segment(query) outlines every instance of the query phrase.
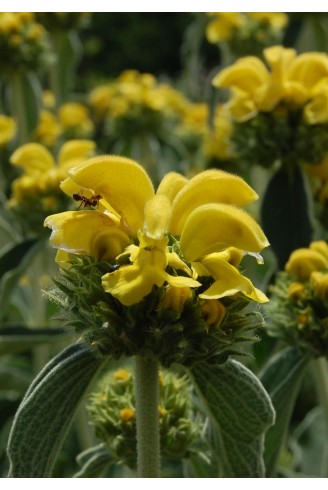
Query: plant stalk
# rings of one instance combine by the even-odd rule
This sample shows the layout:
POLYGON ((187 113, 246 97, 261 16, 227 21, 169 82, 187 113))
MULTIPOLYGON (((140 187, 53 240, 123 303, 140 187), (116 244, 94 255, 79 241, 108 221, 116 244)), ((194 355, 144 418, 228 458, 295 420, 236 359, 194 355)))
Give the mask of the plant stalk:
POLYGON ((326 425, 327 437, 328 435, 328 370, 327 361, 325 357, 320 357, 314 361, 316 380, 318 391, 320 401, 323 412, 326 425))
POLYGON ((156 359, 149 357, 136 356, 135 361, 136 393, 136 414, 137 436, 137 465, 139 478, 160 478, 160 450, 159 427, 159 414, 158 410, 159 396, 159 381, 158 362, 156 359))

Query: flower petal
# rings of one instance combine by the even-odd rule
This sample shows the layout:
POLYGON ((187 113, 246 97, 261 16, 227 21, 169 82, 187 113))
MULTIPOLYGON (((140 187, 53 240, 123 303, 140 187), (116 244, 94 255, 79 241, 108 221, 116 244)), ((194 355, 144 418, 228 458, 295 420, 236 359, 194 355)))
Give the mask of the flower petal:
POLYGON ((161 181, 158 187, 156 194, 164 194, 170 201, 172 203, 177 193, 188 183, 188 179, 180 174, 175 172, 168 172, 161 181))
POLYGON ((254 96, 259 86, 269 82, 270 76, 268 71, 263 62, 259 58, 252 56, 248 56, 240 59, 231 66, 222 70, 213 80, 213 85, 218 88, 237 88, 245 92, 251 96, 254 96))
POLYGON ((218 299, 226 296, 230 296, 240 292, 251 299, 263 303, 268 301, 268 299, 261 291, 256 288, 248 278, 244 276, 233 266, 221 258, 220 254, 215 254, 215 253, 206 257, 202 260, 202 264, 208 269, 215 281, 205 292, 199 295, 200 298, 207 299, 218 299))
POLYGON ((46 218, 44 225, 53 229, 50 239, 50 242, 53 247, 75 254, 86 255, 94 256, 97 260, 113 260, 123 251, 130 242, 130 238, 120 227, 117 223, 105 214, 86 210, 84 211, 70 211, 52 215, 46 218))
POLYGON ((143 232, 150 238, 157 240, 163 238, 165 233, 167 232, 168 226, 171 216, 171 205, 169 199, 164 195, 157 195, 157 194, 153 197, 146 203, 144 213, 144 223, 143 232))
POLYGON ((75 166, 79 164, 92 156, 92 152, 94 152, 96 145, 94 141, 88 140, 72 140, 63 144, 59 153, 58 160, 58 164, 63 167, 68 168, 75 166))
POLYGON ((37 143, 28 143, 18 148, 12 155, 10 160, 12 164, 16 165, 24 169, 28 174, 35 175, 47 171, 55 166, 55 161, 53 157, 49 151, 43 146, 37 143))
POLYGON ((191 179, 181 190, 176 196, 172 205, 172 218, 169 229, 173 235, 179 235, 187 219, 192 211, 199 206, 209 203, 221 203, 237 205, 244 205, 258 199, 257 193, 240 177, 221 170, 212 169, 202 172, 191 179))
POLYGON ((182 232, 180 241, 180 245, 185 257, 189 261, 194 261, 213 252, 218 252, 230 247, 234 247, 244 251, 258 252, 269 245, 268 241, 260 227, 250 215, 244 211, 238 208, 224 204, 208 204, 197 208, 192 212, 187 220, 182 232))
POLYGON ((162 286, 166 278, 165 268, 166 266, 166 260, 165 253, 161 251, 150 251, 139 248, 135 256, 135 262, 130 265, 123 266, 115 272, 109 273, 102 277, 102 282, 104 290, 109 293, 121 302, 124 306, 130 306, 141 301, 144 297, 150 293, 154 285, 162 286))
POLYGON ((124 157, 114 156, 102 156, 93 158, 69 170, 69 175, 79 186, 91 189, 96 193, 101 195, 122 217, 129 227, 133 235, 136 235, 137 230, 142 227, 144 219, 144 207, 146 202, 154 196, 154 190, 151 181, 142 166, 130 159, 124 157))

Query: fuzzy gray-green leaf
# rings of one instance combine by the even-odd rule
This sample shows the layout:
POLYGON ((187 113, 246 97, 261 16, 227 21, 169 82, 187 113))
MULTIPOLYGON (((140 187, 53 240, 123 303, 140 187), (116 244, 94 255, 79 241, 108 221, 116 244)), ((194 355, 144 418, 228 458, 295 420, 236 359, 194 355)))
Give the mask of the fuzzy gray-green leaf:
POLYGON ((238 477, 265 477, 265 472, 263 460, 264 436, 267 429, 274 423, 274 411, 269 397, 262 385, 255 375, 239 362, 229 359, 225 364, 213 365, 202 363, 195 365, 190 371, 197 390, 204 402, 210 417, 215 433, 213 438, 218 455, 220 471, 220 476, 229 478, 238 477))
POLYGON ((263 370, 260 375, 260 379, 270 395, 276 412, 276 421, 273 427, 270 428, 266 436, 265 445, 265 462, 267 470, 267 476, 272 476, 274 472, 279 453, 285 439, 295 401, 304 372, 309 360, 308 356, 297 349, 291 347, 283 350, 276 355, 263 370))
POLYGON ((41 478, 50 477, 54 462, 66 435, 67 431, 76 409, 92 379, 96 374, 102 363, 100 356, 86 343, 79 343, 68 347, 47 365, 32 384, 25 396, 15 417, 8 444, 8 454, 10 461, 10 469, 9 476, 15 478, 41 478))

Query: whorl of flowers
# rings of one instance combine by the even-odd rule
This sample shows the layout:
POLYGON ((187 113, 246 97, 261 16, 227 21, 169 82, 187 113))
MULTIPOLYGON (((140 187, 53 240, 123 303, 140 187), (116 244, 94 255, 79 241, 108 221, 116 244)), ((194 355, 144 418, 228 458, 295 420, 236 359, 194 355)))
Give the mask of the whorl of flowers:
POLYGON ((261 262, 259 252, 269 244, 260 227, 250 215, 238 207, 253 201, 259 197, 241 178, 219 170, 204 171, 189 180, 175 172, 168 173, 161 181, 156 192, 145 170, 133 160, 118 156, 99 156, 68 170, 69 177, 60 184, 65 193, 71 196, 80 196, 80 209, 52 215, 45 220, 45 225, 52 229, 51 244, 58 249, 57 260, 62 267, 62 275, 56 282, 62 294, 51 293, 51 297, 69 310, 71 323, 84 331, 87 338, 105 352, 115 357, 143 352, 155 354, 166 366, 173 362, 191 363, 197 358, 205 358, 240 339, 242 330, 250 329, 249 316, 240 314, 237 328, 237 313, 251 300, 262 303, 268 300, 238 269, 244 254, 254 255, 261 262), (77 292, 62 300, 69 290, 77 292))
MULTIPOLYGON (((114 372, 107 373, 98 385, 97 389, 92 393, 89 399, 88 410, 91 416, 91 422, 95 429, 96 436, 102 441, 116 462, 127 465, 132 469, 136 469, 136 418, 134 377, 129 369, 119 369, 114 372)), ((194 411, 192 407, 192 396, 189 383, 185 377, 178 376, 172 372, 166 371, 160 373, 159 382, 159 425, 162 456, 173 460, 187 458, 197 451, 192 444, 202 439, 202 429, 204 422, 194 411)))
POLYGON ((271 334, 310 353, 313 357, 327 356, 328 346, 328 244, 324 241, 314 241, 306 248, 297 249, 291 254, 283 272, 279 272, 275 283, 271 288, 271 299, 268 305, 269 313, 268 329, 271 334))
POLYGON ((48 48, 45 29, 40 23, 36 22, 34 13, 30 12, 0 12, 0 50, 1 54, 0 61, 0 67, 2 72, 8 74, 15 72, 33 70, 40 67, 45 60, 44 54, 48 48))
POLYGON ((311 52, 298 55, 294 49, 275 46, 264 50, 264 57, 267 64, 257 57, 249 56, 238 59, 233 65, 222 70, 213 80, 213 85, 217 88, 230 88, 230 96, 227 107, 235 123, 232 139, 237 152, 245 162, 257 162, 267 166, 278 160, 301 161, 313 164, 320 163, 328 151, 327 129, 328 125, 328 56, 324 53, 311 52))
POLYGON ((279 12, 217 12, 213 13, 206 13, 209 17, 209 21, 206 27, 206 38, 211 44, 226 43, 232 52, 238 56, 254 54, 260 54, 262 49, 280 41, 284 29, 288 22, 288 18, 286 14, 279 12))

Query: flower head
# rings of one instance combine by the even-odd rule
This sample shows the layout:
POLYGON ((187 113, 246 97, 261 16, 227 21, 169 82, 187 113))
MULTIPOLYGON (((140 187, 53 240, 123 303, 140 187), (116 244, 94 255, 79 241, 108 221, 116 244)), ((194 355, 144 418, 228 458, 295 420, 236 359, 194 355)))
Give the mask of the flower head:
POLYGON ((324 240, 312 242, 308 248, 301 248, 292 252, 285 267, 285 271, 278 274, 275 284, 271 288, 271 299, 268 306, 270 315, 269 332, 276 337, 283 339, 288 343, 299 347, 315 357, 326 356, 328 347, 327 338, 328 317, 327 313, 328 299, 328 245, 324 240))
MULTIPOLYGON (((69 177, 61 183, 62 190, 73 197, 82 192, 89 207, 48 216, 44 224, 52 229, 51 244, 58 249, 57 260, 62 267, 62 277, 56 284, 76 291, 78 295, 68 296, 68 304, 77 302, 69 311, 81 310, 89 318, 88 310, 96 312, 87 322, 90 332, 90 322, 95 325, 90 338, 103 350, 115 355, 149 352, 158 357, 165 366, 175 361, 188 364, 198 358, 205 358, 239 339, 239 329, 228 327, 234 315, 229 307, 237 303, 235 312, 241 310, 251 300, 263 303, 268 299, 239 270, 239 265, 246 252, 259 257, 259 252, 269 244, 260 227, 250 215, 239 207, 256 200, 258 196, 243 179, 220 170, 207 170, 190 179, 173 172, 166 174, 156 191, 145 170, 133 160, 118 156, 102 156, 90 159, 68 170, 69 177), (206 303, 212 306, 212 312, 205 313, 206 303), (210 324, 221 328, 209 328, 210 324)), ((242 320, 240 329, 246 324, 242 320)))
POLYGON ((229 262, 231 247, 247 252, 259 253, 268 243, 262 231, 251 216, 236 206, 247 204, 257 198, 256 194, 241 178, 219 170, 208 170, 188 180, 178 174, 170 173, 166 175, 155 192, 152 184, 143 168, 133 161, 119 156, 103 156, 89 160, 68 171, 69 177, 62 184, 62 188, 66 193, 83 188, 101 197, 99 210, 73 211, 47 217, 45 224, 53 229, 51 240, 52 245, 67 252, 94 256, 98 260, 117 260, 123 264, 117 269, 102 276, 103 288, 126 306, 138 303, 151 292, 153 286, 161 287, 165 284, 179 288, 196 288, 202 285, 196 278, 204 272, 222 282, 221 288, 207 290, 200 296, 216 298, 233 294, 239 291, 259 301, 266 301, 266 297, 256 294, 254 286, 229 262), (202 272, 197 271, 200 263, 202 272))

